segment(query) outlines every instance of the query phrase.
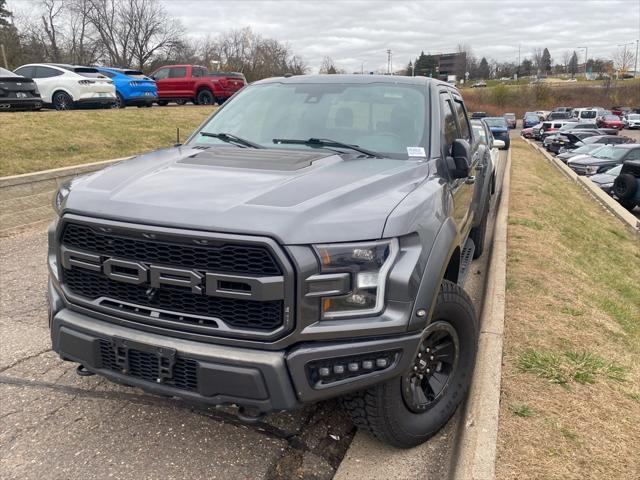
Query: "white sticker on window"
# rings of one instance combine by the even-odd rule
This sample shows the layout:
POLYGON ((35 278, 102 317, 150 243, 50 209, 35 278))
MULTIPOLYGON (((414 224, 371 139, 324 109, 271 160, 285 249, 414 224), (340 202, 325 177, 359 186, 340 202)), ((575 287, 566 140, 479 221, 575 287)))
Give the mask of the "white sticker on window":
POLYGON ((409 157, 426 157, 425 149, 422 147, 407 147, 407 153, 409 157))

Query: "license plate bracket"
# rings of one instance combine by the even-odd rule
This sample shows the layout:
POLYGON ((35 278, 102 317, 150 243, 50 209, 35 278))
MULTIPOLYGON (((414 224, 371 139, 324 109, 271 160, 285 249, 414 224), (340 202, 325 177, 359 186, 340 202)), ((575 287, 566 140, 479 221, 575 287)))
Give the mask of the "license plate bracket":
POLYGON ((130 374, 130 351, 133 350, 152 355, 157 363, 158 373, 156 380, 157 383, 163 383, 173 378, 173 369, 176 359, 176 350, 172 348, 163 347, 146 344, 119 337, 114 337, 111 342, 115 357, 115 362, 119 369, 125 374, 130 374))

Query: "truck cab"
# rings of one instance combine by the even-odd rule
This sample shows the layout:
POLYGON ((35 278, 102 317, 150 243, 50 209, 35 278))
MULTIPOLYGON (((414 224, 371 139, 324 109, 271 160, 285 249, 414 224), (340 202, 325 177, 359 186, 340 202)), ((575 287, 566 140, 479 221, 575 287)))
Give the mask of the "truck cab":
POLYGON ((156 81, 158 93, 158 104, 162 106, 170 102, 175 102, 181 104, 189 102, 199 105, 210 105, 223 102, 225 98, 225 93, 216 78, 209 76, 208 70, 204 67, 196 65, 170 65, 161 67, 152 73, 150 77, 156 81))

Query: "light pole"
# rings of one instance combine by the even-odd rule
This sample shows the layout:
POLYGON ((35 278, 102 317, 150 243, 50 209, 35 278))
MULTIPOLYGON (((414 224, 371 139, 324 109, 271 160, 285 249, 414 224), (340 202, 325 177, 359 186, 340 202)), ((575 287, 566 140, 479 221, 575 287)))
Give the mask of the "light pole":
POLYGON ((584 49, 585 51, 585 59, 584 68, 585 78, 586 80, 587 68, 587 57, 588 47, 586 46, 582 46, 584 47, 575 47, 578 49, 584 49))
POLYGON ((638 76, 638 49, 640 40, 638 38, 636 41, 636 52, 635 59, 634 74, 634 78, 638 76))

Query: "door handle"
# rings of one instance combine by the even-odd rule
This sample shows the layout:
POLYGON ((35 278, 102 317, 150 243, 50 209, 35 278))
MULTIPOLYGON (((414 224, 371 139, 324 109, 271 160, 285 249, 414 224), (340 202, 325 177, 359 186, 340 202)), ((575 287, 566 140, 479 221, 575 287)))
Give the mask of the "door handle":
POLYGON ((475 183, 476 179, 476 177, 474 176, 470 176, 465 179, 465 184, 466 184, 470 185, 475 183))
POLYGON ((479 171, 483 170, 484 166, 483 164, 479 164, 475 166, 475 168, 478 172, 479 171))

